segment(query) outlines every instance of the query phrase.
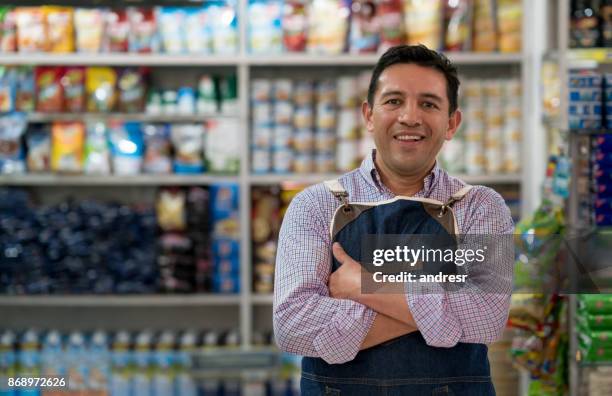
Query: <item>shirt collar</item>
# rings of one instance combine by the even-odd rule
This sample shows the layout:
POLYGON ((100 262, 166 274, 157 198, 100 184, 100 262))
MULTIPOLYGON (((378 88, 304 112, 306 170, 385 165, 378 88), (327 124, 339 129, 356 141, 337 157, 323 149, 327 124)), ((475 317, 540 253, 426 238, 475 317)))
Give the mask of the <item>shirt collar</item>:
MULTIPOLYGON (((371 153, 364 158, 359 169, 361 174, 369 184, 378 189, 379 192, 384 193, 390 193, 387 187, 383 185, 375 165, 376 149, 372 149, 371 153)), ((418 192, 415 196, 426 197, 430 195, 435 184, 442 170, 439 166, 437 161, 436 161, 430 173, 424 178, 424 186, 422 190, 418 192)))

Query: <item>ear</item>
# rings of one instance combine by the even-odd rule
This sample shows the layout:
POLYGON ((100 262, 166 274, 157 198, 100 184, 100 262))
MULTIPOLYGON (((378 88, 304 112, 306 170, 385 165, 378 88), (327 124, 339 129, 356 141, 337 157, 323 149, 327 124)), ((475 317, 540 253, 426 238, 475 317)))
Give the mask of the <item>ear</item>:
POLYGON ((462 115, 461 110, 457 109, 449 116, 448 127, 447 131, 445 135, 445 140, 451 140, 457 131, 461 123, 462 119, 462 115))
POLYGON ((370 106, 367 101, 363 101, 362 106, 362 115, 367 131, 371 133, 373 132, 374 128, 372 117, 373 110, 370 106))

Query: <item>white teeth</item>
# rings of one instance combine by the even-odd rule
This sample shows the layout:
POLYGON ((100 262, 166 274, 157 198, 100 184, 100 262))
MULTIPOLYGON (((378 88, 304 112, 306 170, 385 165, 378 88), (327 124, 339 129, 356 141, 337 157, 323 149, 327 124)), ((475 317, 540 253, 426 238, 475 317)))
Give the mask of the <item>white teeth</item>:
POLYGON ((396 139, 403 141, 417 141, 422 139, 422 137, 421 136, 403 135, 401 136, 396 136, 396 139))

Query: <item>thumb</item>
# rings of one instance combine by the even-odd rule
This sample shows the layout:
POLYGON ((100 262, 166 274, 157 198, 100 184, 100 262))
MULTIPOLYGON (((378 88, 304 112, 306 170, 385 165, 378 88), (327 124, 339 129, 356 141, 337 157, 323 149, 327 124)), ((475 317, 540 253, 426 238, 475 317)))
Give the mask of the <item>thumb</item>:
POLYGON ((351 260, 351 258, 344 250, 338 242, 334 242, 332 246, 332 250, 333 254, 336 259, 341 265, 345 263, 349 260, 351 260))

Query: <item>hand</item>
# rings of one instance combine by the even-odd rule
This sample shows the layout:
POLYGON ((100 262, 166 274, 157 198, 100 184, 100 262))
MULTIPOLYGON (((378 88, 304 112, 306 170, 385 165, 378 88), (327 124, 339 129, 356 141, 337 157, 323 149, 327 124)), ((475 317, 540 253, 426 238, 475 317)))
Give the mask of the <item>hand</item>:
POLYGON ((332 249, 333 254, 340 264, 340 267, 330 276, 328 284, 330 296, 334 298, 356 300, 361 294, 361 265, 350 257, 343 249, 340 244, 336 242, 333 244, 332 249))

